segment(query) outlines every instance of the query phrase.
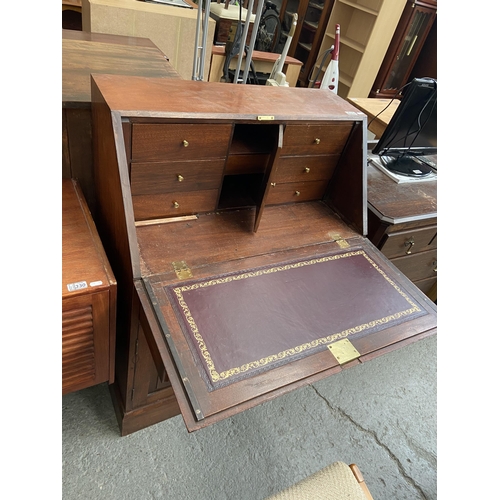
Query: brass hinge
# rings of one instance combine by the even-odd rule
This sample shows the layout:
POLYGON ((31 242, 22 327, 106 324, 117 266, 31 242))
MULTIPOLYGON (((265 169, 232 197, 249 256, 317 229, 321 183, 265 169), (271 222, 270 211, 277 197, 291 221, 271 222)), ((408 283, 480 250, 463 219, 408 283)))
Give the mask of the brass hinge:
POLYGON ((329 233, 329 235, 334 242, 338 243, 338 245, 342 248, 349 248, 350 246, 349 244, 340 234, 336 233, 329 233))
POLYGON ((362 355, 356 350, 356 349, 351 342, 347 339, 343 339, 328 345, 330 351, 336 359, 341 365, 358 358, 362 355))
POLYGON ((176 273, 178 279, 183 280, 183 279, 192 278, 193 276, 190 269, 187 265, 185 261, 174 261, 176 262, 172 262, 172 264, 176 273))

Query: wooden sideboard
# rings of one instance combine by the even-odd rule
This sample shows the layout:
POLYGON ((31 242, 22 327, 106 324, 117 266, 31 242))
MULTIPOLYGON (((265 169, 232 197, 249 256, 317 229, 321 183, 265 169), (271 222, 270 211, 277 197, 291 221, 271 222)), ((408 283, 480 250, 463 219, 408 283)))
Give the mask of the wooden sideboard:
POLYGON ((398 184, 388 177, 371 164, 368 171, 369 238, 391 262, 433 300, 437 301, 437 181, 398 184))
POLYGON ((187 429, 193 431, 436 332, 436 306, 367 240, 366 116, 341 98, 326 90, 243 85, 106 75, 92 75, 92 113, 95 132, 94 161, 98 211, 97 222, 107 252, 120 285, 118 306, 116 376, 111 392, 123 436, 182 412, 187 429))
POLYGON ((168 61, 167 57, 148 38, 141 38, 76 31, 62 29, 62 177, 78 179, 81 188, 91 211, 94 211, 95 199, 92 160, 92 130, 90 84, 90 73, 122 74, 172 78, 181 78, 168 61))
POLYGON ((82 192, 76 181, 69 179, 62 179, 62 393, 65 394, 107 381, 112 383, 114 379, 116 306, 117 283, 103 248, 91 215, 82 192))

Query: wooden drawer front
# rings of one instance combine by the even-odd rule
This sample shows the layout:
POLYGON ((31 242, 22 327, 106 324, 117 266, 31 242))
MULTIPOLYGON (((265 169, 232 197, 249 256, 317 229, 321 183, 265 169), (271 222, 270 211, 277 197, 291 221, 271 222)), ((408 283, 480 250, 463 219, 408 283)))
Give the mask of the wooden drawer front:
POLYGON ((328 154, 340 154, 342 151, 352 128, 352 123, 337 125, 288 125, 284 133, 283 146, 281 153, 282 156, 300 154, 300 155, 309 154, 315 155, 328 154))
POLYGON ((278 184, 269 188, 269 192, 266 200, 266 204, 270 205, 305 201, 318 200, 322 198, 328 184, 329 180, 323 180, 321 181, 288 183, 278 184))
POLYGON ((158 194, 179 191, 195 191, 209 189, 217 189, 220 185, 222 181, 222 175, 224 168, 224 159, 219 160, 205 161, 147 163, 132 163, 131 168, 131 191, 132 195, 158 194))
POLYGON ((424 293, 429 296, 429 293, 435 285, 437 281, 437 277, 431 277, 433 278, 429 278, 415 282, 415 285, 424 293))
POLYGON ((432 227, 414 230, 391 234, 389 234, 380 249, 386 257, 391 258, 415 254, 424 251, 431 250, 437 248, 437 226, 432 226, 432 227))
POLYGON ((225 174, 228 175, 234 175, 258 173, 263 173, 265 170, 270 158, 270 154, 256 154, 250 155, 229 155, 227 159, 225 174))
POLYGON ((225 124, 220 125, 206 124, 133 124, 132 137, 132 160, 136 161, 165 160, 190 160, 208 158, 226 157, 231 131, 231 124, 225 124))
POLYGON ((390 261, 412 281, 417 281, 432 277, 437 276, 437 249, 435 249, 430 251, 393 259, 390 261))
POLYGON ((276 183, 303 181, 329 180, 331 178, 338 161, 340 155, 330 155, 326 156, 300 156, 282 157, 278 160, 277 169, 273 179, 276 183))
POLYGON ((150 195, 138 195, 132 197, 135 217, 135 221, 194 214, 201 212, 207 212, 215 210, 218 194, 218 189, 192 192, 178 192, 150 195))

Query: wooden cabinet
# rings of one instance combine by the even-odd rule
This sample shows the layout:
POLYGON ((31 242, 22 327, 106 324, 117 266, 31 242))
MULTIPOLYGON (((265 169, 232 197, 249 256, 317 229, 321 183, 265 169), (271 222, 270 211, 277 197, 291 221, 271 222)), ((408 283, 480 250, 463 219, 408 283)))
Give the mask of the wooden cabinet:
POLYGON ((62 393, 65 394, 107 381, 113 383, 114 377, 116 302, 116 282, 82 192, 75 180, 63 179, 62 184, 62 393))
MULTIPOLYGON (((410 76, 436 18, 437 12, 437 2, 433 0, 409 0, 406 4, 400 20, 370 93, 370 97, 393 98, 397 96, 401 88, 410 80, 410 76)), ((427 76, 432 77, 433 75, 425 73, 416 76, 427 76)))
POLYGON ((295 13, 298 13, 298 18, 296 30, 289 49, 288 55, 300 60, 303 64, 298 79, 298 86, 309 87, 309 79, 318 55, 319 50, 334 1, 335 0, 283 0, 280 12, 280 18, 284 35, 291 29, 292 18, 295 13))
MULTIPOLYGON (((405 0, 336 0, 327 24, 323 40, 319 50, 320 54, 334 44, 336 24, 340 24, 339 77, 338 95, 344 98, 351 97, 367 97, 371 89, 394 33, 405 5, 405 0)), ((320 80, 329 61, 327 61, 322 69, 320 80)))
POLYGON ((240 85, 105 75, 92 75, 93 125, 98 132, 94 155, 99 229, 121 287, 118 311, 116 374, 112 395, 123 436, 181 412, 188 430, 193 431, 436 332, 436 306, 367 240, 366 116, 328 90, 240 85), (356 350, 347 358, 332 353, 345 343, 356 350), (192 209, 189 201, 207 196, 206 203, 192 209))
POLYGON ((437 181, 402 184, 397 184, 373 166, 368 167, 369 238, 394 265, 433 300, 437 300, 437 181))

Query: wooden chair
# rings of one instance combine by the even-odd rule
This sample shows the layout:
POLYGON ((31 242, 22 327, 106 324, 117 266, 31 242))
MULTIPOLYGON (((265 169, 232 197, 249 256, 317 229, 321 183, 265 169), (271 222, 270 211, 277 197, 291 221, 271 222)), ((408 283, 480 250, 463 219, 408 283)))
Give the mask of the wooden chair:
POLYGON ((356 464, 347 465, 343 462, 334 462, 334 463, 309 476, 286 489, 268 498, 267 500, 374 500, 366 485, 359 469, 356 464))

